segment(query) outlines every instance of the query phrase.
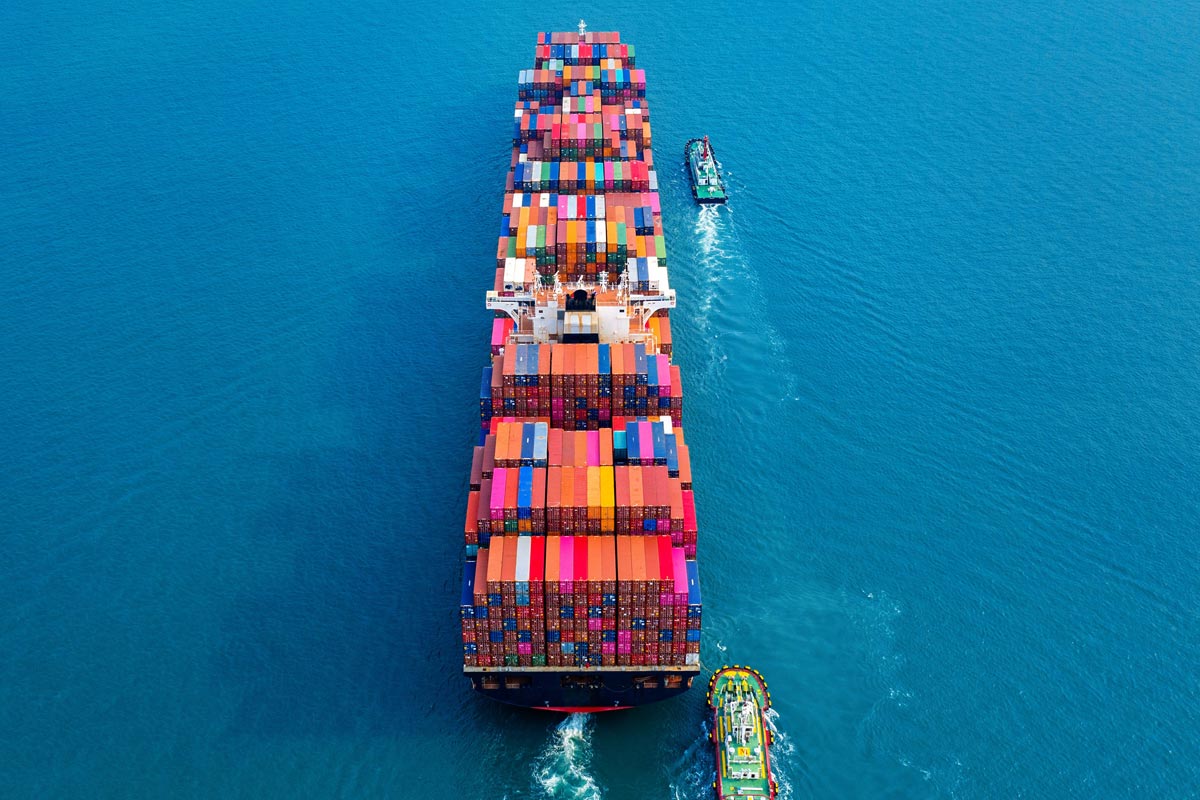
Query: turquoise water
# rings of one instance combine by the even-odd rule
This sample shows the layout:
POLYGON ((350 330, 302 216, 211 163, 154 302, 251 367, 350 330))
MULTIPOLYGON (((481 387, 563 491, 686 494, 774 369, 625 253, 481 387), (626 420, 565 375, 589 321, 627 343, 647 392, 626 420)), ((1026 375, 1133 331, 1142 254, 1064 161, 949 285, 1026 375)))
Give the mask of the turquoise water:
POLYGON ((457 553, 479 374, 489 334, 481 293, 489 283, 517 70, 530 65, 535 31, 587 21, 633 41, 649 79, 673 282, 680 299, 673 326, 687 394, 686 428, 697 459, 708 665, 752 661, 772 682, 780 775, 787 798, 1195 797, 1200 785, 1198 565, 1200 517, 1200 264, 1200 12, 1193 3, 913 4, 891 0, 747 9, 682 3, 408 9, 390 3, 9 3, 0 8, 0 527, 0 794, 7 798, 413 797, 707 797, 702 694, 610 717, 566 719, 508 709, 470 695, 456 672, 457 553), (727 209, 697 211, 673 162, 685 139, 712 135, 734 196, 727 209))

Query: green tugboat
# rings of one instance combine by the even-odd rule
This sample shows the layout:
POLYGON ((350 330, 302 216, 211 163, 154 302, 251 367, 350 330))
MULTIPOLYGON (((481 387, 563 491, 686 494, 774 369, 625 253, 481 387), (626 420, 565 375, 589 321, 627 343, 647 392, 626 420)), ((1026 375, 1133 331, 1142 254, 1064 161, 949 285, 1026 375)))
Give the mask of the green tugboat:
POLYGON ((715 155, 707 136, 701 139, 690 139, 685 147, 685 162, 689 170, 694 198, 700 204, 725 204, 727 196, 717 165, 715 155))
POLYGON ((717 780, 713 785, 717 800, 774 800, 777 794, 777 785, 771 772, 769 750, 772 740, 772 734, 766 723, 764 713, 770 706, 770 698, 765 681, 755 669, 735 665, 723 667, 714 674, 709 684, 708 703, 714 712, 712 733, 717 771, 717 780))

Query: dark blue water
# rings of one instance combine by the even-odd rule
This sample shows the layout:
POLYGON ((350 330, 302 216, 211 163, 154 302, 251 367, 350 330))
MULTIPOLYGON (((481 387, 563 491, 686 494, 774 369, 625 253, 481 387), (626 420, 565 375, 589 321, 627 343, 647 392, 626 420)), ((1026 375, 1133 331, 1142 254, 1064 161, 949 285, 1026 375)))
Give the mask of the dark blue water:
POLYGON ((4 3, 0 18, 0 788, 4 798, 707 797, 701 693, 616 716, 571 721, 507 709, 470 695, 457 673, 456 564, 478 379, 489 334, 481 293, 489 284, 517 70, 530 66, 535 31, 587 21, 635 43, 648 76, 677 309, 674 328, 700 499, 707 666, 751 661, 769 677, 778 709, 780 775, 788 798, 1196 798, 1200 781, 1200 579, 1200 270, 1200 11, 1194 3, 911 4, 894 0, 727 8, 686 3, 412 9, 393 3, 4 3), (730 207, 699 213, 672 161, 688 136, 712 135, 734 194, 730 207))

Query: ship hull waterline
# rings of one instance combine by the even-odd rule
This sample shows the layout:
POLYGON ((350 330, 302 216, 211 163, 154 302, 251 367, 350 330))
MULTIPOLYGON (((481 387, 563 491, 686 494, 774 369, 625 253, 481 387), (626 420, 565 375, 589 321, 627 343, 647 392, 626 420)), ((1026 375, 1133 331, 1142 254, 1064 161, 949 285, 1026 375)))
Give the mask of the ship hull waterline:
POLYGON ((651 668, 635 670, 605 670, 601 668, 590 670, 509 670, 481 668, 464 670, 477 694, 514 706, 567 713, 609 711, 633 708, 668 699, 688 691, 699 674, 698 669, 664 671, 651 668))

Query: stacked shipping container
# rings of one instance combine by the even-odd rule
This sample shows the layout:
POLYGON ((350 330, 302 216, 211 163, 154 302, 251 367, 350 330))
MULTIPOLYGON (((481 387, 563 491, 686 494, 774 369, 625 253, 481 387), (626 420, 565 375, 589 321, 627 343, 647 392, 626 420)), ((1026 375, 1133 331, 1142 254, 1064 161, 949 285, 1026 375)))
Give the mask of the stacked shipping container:
POLYGON ((494 430, 473 452, 463 539, 471 556, 493 536, 529 534, 575 535, 609 533, 640 535, 664 534, 690 558, 696 555, 697 533, 694 497, 691 487, 690 451, 683 440, 683 429, 673 425, 669 416, 651 420, 618 418, 615 427, 589 431, 572 431, 549 427, 543 422, 494 421, 494 430))
MULTIPOLYGON (((666 414, 677 424, 681 424, 683 411, 683 389, 680 369, 663 352, 655 353, 643 343, 585 344, 556 344, 512 344, 496 356, 492 366, 484 368, 480 394, 480 417, 483 430, 497 417, 548 418, 553 426, 571 430, 596 430, 602 427, 613 427, 614 418, 666 414)), ((658 339, 661 350, 663 330, 669 338, 670 330, 666 317, 655 319, 659 321, 658 339)))
MULTIPOLYGON (((588 669, 696 666, 699 662, 701 609, 696 562, 697 531, 689 449, 684 441, 682 375, 671 359, 672 335, 666 310, 649 319, 645 343, 518 343, 513 321, 505 316, 492 321, 490 365, 483 370, 479 399, 481 441, 473 451, 464 529, 467 560, 460 604, 465 667, 588 669)), ((630 294, 655 295, 665 283, 667 260, 643 71, 634 66, 634 49, 613 33, 539 34, 535 69, 520 71, 514 116, 513 155, 503 203, 494 286, 503 296, 568 282, 623 284, 630 294)))

